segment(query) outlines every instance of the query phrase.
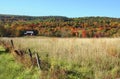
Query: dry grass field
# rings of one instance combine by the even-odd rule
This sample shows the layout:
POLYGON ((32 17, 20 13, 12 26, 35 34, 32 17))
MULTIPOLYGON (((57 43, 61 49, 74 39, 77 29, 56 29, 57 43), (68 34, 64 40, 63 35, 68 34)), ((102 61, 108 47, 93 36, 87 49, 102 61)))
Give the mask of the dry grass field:
MULTIPOLYGON (((14 43, 16 49, 22 49, 26 50, 29 48, 31 49, 33 53, 38 52, 40 56, 41 59, 46 60, 46 56, 49 58, 47 58, 51 65, 49 72, 51 72, 52 69, 56 69, 58 68, 63 69, 70 72, 67 74, 67 78, 58 78, 61 79, 111 79, 120 78, 120 38, 90 38, 92 39, 84 38, 56 38, 38 37, 32 37, 26 38, 28 37, 25 37, 21 38, 0 38, 3 40, 9 40, 13 39, 14 43)), ((46 79, 48 78, 49 79, 48 76, 46 79)), ((55 79, 54 77, 53 79, 55 79)))

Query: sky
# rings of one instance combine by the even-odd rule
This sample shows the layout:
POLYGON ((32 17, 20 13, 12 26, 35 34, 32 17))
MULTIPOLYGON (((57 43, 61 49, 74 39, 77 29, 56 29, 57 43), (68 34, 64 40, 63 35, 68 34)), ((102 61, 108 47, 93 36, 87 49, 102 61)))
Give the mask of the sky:
POLYGON ((0 0, 0 14, 4 14, 21 15, 38 16, 58 16, 75 17, 81 17, 98 16, 115 17, 120 18, 120 0, 0 0))

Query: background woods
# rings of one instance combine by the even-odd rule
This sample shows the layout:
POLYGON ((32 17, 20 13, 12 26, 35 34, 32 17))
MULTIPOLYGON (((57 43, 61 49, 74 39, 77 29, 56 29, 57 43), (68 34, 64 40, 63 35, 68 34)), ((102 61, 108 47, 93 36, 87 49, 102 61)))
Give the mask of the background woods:
POLYGON ((120 35, 120 19, 118 18, 100 17, 89 17, 73 18, 69 18, 61 16, 50 16, 36 17, 26 16, 4 15, 0 15, 0 36, 8 36, 6 37, 13 36, 24 36, 26 31, 33 31, 34 33, 34 35, 42 36, 65 37, 91 37, 119 37, 120 35))

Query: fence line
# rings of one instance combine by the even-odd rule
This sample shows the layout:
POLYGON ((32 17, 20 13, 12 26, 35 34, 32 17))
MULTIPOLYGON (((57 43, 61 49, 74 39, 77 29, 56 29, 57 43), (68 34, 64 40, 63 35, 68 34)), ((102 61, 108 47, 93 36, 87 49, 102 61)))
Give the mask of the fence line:
POLYGON ((28 49, 28 53, 25 52, 25 51, 18 49, 15 48, 14 41, 12 40, 8 41, 10 42, 5 41, 1 41, 0 39, 0 44, 4 46, 3 47, 7 50, 8 49, 10 50, 7 52, 14 53, 16 57, 14 58, 19 59, 24 61, 21 61, 25 63, 23 64, 28 63, 32 64, 29 66, 33 66, 37 65, 40 70, 41 70, 41 62, 40 64, 41 61, 39 56, 38 53, 33 54, 30 49, 28 49), (27 60, 31 60, 29 61, 25 61, 27 60), (28 58, 29 58, 30 59, 28 59, 28 58), (35 63, 36 63, 36 64, 35 65, 35 63))

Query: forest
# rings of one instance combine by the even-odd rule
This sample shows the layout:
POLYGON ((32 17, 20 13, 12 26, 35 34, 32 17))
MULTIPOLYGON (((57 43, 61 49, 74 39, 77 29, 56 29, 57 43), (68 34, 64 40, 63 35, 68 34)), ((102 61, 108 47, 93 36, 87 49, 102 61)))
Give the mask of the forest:
POLYGON ((26 36, 23 34, 27 31, 33 31, 36 33, 33 35, 37 36, 41 36, 56 37, 72 37, 89 38, 93 38, 110 37, 120 37, 120 18, 104 17, 86 17, 70 18, 63 16, 29 16, 11 15, 6 15, 0 14, 0 37, 19 37, 26 36))

